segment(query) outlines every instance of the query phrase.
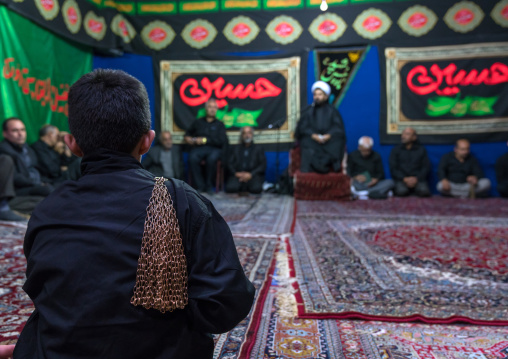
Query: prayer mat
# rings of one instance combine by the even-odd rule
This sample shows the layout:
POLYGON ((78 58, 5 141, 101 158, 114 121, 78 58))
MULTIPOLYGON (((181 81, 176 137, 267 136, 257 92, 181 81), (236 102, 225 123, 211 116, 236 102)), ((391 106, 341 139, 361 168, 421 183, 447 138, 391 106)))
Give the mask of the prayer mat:
POLYGON ((262 236, 276 238, 281 235, 289 232, 293 218, 293 211, 294 199, 288 196, 272 194, 250 195, 246 197, 242 197, 235 194, 227 194, 222 193, 208 197, 212 202, 218 211, 226 220, 229 225, 233 235, 258 236, 262 236))
POLYGON ((21 288, 25 280, 26 261, 23 252, 23 240, 26 229, 26 224, 15 224, 12 222, 4 222, 0 221, 0 344, 14 344, 16 341, 25 323, 31 314, 34 308, 31 300, 21 288))
POLYGON ((256 289, 254 304, 248 316, 233 329, 227 333, 219 335, 214 335, 215 345, 214 354, 213 358, 247 358, 255 337, 262 314, 263 305, 270 285, 271 276, 275 267, 275 259, 274 254, 277 242, 278 241, 270 238, 250 238, 244 237, 238 238, 234 237, 240 261, 248 278, 252 282, 256 289))
MULTIPOLYGON (((433 198, 426 205, 417 206, 424 201, 410 198, 405 200, 417 202, 412 211, 407 206, 398 211, 386 200, 388 210, 368 211, 346 203, 308 203, 299 201, 294 235, 291 240, 292 266, 299 290, 295 297, 299 303, 298 316, 304 318, 357 318, 373 320, 408 321, 419 320, 430 323, 449 323, 460 321, 474 324, 497 325, 508 325, 508 232, 506 218, 476 217, 472 215, 491 214, 492 201, 470 200, 466 202, 455 202, 451 199, 433 198), (438 208, 443 199, 449 203, 448 209, 454 209, 452 216, 438 215, 411 214, 438 208)), ((380 201, 364 201, 376 207, 380 201)))

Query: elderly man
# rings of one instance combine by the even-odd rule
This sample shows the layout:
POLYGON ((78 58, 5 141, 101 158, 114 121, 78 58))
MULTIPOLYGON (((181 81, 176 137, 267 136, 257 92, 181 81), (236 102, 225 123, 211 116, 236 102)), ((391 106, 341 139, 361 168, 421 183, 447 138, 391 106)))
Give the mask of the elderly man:
POLYGON ((241 142, 231 153, 228 164, 228 169, 229 177, 226 183, 226 192, 233 193, 243 193, 248 192, 257 194, 262 192, 262 188, 265 177, 266 161, 264 150, 259 146, 254 144, 253 139, 253 128, 248 126, 241 129, 240 138, 241 142))
POLYGON ((477 159, 470 153, 470 142, 466 139, 458 139, 455 144, 454 151, 443 155, 440 161, 438 169, 438 175, 439 181, 437 185, 437 189, 442 195, 462 198, 473 197, 485 197, 487 196, 491 186, 490 180, 485 177, 477 159))
POLYGON ((192 146, 189 155, 189 163, 193 186, 200 192, 213 193, 212 189, 214 186, 213 181, 216 175, 217 161, 225 157, 228 144, 228 140, 224 124, 217 119, 216 115, 218 108, 216 99, 210 99, 205 103, 206 114, 205 118, 201 118, 194 121, 186 132, 184 139, 186 143, 192 146), (205 159, 205 176, 202 175, 201 162, 205 159))
POLYGON ((159 137, 159 144, 151 147, 149 151, 145 156, 142 162, 142 164, 146 169, 154 174, 154 175, 159 177, 183 179, 183 160, 179 146, 173 145, 171 132, 167 131, 162 131, 159 137))
POLYGON ((409 127, 404 129, 401 135, 401 144, 392 149, 389 160, 389 164, 392 177, 395 182, 394 194, 397 196, 406 196, 414 192, 417 196, 424 197, 430 196, 430 190, 427 181, 431 166, 426 150, 418 141, 416 131, 409 127))
POLYGON ((308 172, 327 173, 331 170, 337 173, 340 169, 345 147, 345 132, 343 122, 339 113, 332 105, 328 103, 328 98, 331 92, 330 86, 326 82, 320 81, 316 81, 312 86, 313 97, 314 101, 312 105, 308 110, 303 112, 296 129, 295 136, 300 143, 301 149, 301 172, 308 172))
POLYGON ((38 163, 36 153, 26 143, 26 129, 24 123, 18 118, 13 117, 6 119, 3 123, 3 135, 5 140, 0 143, 0 153, 8 155, 13 159, 16 169, 14 177, 14 185, 17 196, 46 196, 53 191, 53 187, 42 178, 40 173, 36 168, 38 163))
POLYGON ((384 179, 384 172, 382 160, 380 155, 372 150, 374 143, 373 138, 366 136, 362 136, 358 142, 358 149, 349 154, 348 159, 348 174, 352 179, 352 193, 360 199, 384 199, 388 197, 388 192, 394 188, 394 182, 390 179, 384 179))

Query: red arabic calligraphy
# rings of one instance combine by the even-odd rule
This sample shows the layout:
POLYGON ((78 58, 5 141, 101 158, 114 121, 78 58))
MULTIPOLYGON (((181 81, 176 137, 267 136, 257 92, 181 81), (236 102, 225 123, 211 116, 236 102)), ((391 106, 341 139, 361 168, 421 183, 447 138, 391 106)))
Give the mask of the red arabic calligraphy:
POLYGON ((196 79, 192 78, 185 80, 180 88, 180 96, 183 102, 190 106, 199 106, 205 103, 212 96, 218 99, 218 106, 221 108, 227 105, 226 98, 231 99, 260 99, 268 97, 277 97, 283 90, 271 83, 268 79, 260 77, 256 80, 254 84, 249 84, 246 86, 239 84, 235 86, 231 84, 225 84, 224 78, 220 77, 212 82, 205 76, 199 83, 196 79))
POLYGON ((44 107, 47 103, 52 112, 62 113, 68 116, 68 107, 67 103, 69 87, 69 84, 60 84, 59 89, 55 86, 51 84, 51 79, 49 78, 43 80, 28 76, 30 70, 26 68, 20 68, 19 64, 14 63, 15 59, 11 57, 5 59, 2 73, 3 77, 8 80, 11 79, 16 82, 24 95, 30 95, 31 99, 38 102, 44 107), (63 92, 58 92, 60 88, 63 92))
POLYGON ((433 64, 430 68, 430 76, 428 69, 422 65, 419 65, 410 70, 406 78, 406 82, 410 90, 419 95, 426 95, 434 92, 439 95, 444 95, 446 96, 455 95, 460 92, 459 86, 495 85, 508 82, 508 66, 502 63, 496 62, 486 69, 479 71, 473 68, 469 73, 463 69, 457 71, 457 67, 453 62, 442 70, 437 64, 433 64), (445 87, 441 88, 443 84, 445 87))

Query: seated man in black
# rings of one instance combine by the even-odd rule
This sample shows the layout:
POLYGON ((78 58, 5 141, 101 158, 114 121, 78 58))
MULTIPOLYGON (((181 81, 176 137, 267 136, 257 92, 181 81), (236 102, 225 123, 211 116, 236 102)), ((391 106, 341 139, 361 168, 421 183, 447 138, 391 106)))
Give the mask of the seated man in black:
POLYGON ((417 196, 424 197, 430 196, 430 190, 427 181, 431 166, 426 150, 418 141, 416 131, 409 127, 404 129, 401 135, 401 144, 392 149, 389 160, 389 164, 392 178, 395 182, 394 194, 397 196, 406 196, 414 192, 417 196))
POLYGON ((3 132, 4 140, 0 144, 0 153, 8 155, 13 159, 16 170, 14 176, 14 183, 16 196, 46 196, 53 191, 53 187, 48 180, 43 178, 40 173, 36 168, 38 163, 36 154, 33 149, 26 144, 26 128, 22 121, 17 118, 14 117, 6 119, 3 123, 3 132))
POLYGON ((142 164, 145 168, 156 176, 162 176, 166 178, 172 178, 183 179, 183 158, 181 154, 179 146, 173 145, 171 132, 167 131, 162 131, 159 137, 159 144, 152 146, 149 151, 144 157, 142 161, 142 164))
POLYGON ((372 150, 374 143, 373 139, 368 136, 364 136, 359 139, 358 145, 358 149, 349 154, 348 159, 348 164, 347 168, 348 174, 352 179, 352 193, 360 199, 366 199, 366 197, 374 199, 384 199, 388 197, 388 192, 393 189, 394 185, 393 180, 384 178, 384 171, 381 156, 376 152, 372 150))
POLYGON ((265 179, 266 161, 264 150, 259 146, 254 144, 253 139, 253 128, 248 126, 241 129, 240 137, 241 143, 235 148, 231 152, 228 164, 228 178, 225 187, 227 193, 239 193, 248 192, 258 194, 262 192, 263 183, 265 179))
POLYGON ((302 113, 295 132, 295 138, 299 141, 301 149, 301 172, 308 172, 327 173, 331 170, 337 173, 340 169, 344 153, 346 137, 342 119, 338 111, 332 105, 328 103, 328 98, 331 92, 330 86, 326 82, 318 81, 313 84, 312 89, 314 102, 310 108, 302 113))
POLYGON ((68 98, 70 134, 65 136, 65 141, 74 154, 82 156, 82 177, 77 181, 66 181, 36 208, 29 222, 24 242, 24 251, 27 261, 26 281, 23 287, 34 303, 35 309, 23 329, 14 351, 14 358, 180 358, 213 358, 214 343, 211 333, 227 332, 237 325, 250 311, 254 296, 254 288, 243 272, 229 227, 210 202, 182 181, 156 177, 141 166, 141 156, 148 151, 155 134, 151 129, 148 95, 142 83, 121 71, 99 69, 82 77, 70 87, 68 98))
POLYGON ((225 157, 228 144, 228 140, 224 124, 215 118, 218 108, 217 103, 215 99, 210 99, 205 103, 206 114, 205 118, 201 118, 194 121, 186 132, 184 138, 186 143, 192 146, 189 155, 189 164, 191 175, 191 180, 194 188, 201 192, 213 193, 214 181, 216 175, 217 161, 225 157), (205 176, 202 175, 201 160, 205 160, 205 176))
POLYGON ((508 197, 508 153, 504 154, 497 159, 495 167, 497 183, 497 189, 499 193, 502 197, 508 197))
POLYGON ((490 180, 485 178, 482 170, 476 158, 470 154, 470 142, 466 139, 458 139, 456 143, 454 151, 443 155, 440 161, 438 169, 438 175, 439 181, 437 185, 437 189, 442 195, 462 198, 475 197, 486 197, 491 186, 490 180))
POLYGON ((9 201, 15 198, 14 182, 14 178, 15 168, 14 163, 11 157, 7 155, 2 154, 0 157, 0 220, 5 221, 23 221, 27 220, 24 217, 20 216, 12 211, 9 201))
POLYGON ((32 144, 32 149, 34 150, 37 157, 37 168, 41 174, 40 175, 53 185, 57 185, 68 179, 67 167, 72 161, 72 156, 66 156, 64 151, 61 155, 55 148, 59 140, 59 131, 57 127, 50 125, 44 125, 39 132, 39 140, 32 144))

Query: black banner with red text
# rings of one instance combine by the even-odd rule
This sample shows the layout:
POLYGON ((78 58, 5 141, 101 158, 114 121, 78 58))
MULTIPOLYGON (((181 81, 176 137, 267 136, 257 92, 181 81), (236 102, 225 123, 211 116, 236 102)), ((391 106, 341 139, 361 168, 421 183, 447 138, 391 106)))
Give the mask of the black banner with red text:
POLYGON ((245 126, 252 126, 256 132, 256 143, 289 143, 293 141, 292 135, 299 117, 302 94, 300 76, 300 57, 258 60, 180 61, 160 61, 158 65, 160 73, 160 129, 172 131, 175 144, 183 143, 184 133, 196 119, 205 116, 204 105, 209 98, 216 98, 219 108, 216 117, 225 124, 230 143, 237 143, 239 130, 245 126))
POLYGON ((502 141, 508 138, 508 66, 508 43, 489 43, 440 47, 412 48, 385 48, 386 69, 385 78, 386 97, 382 104, 386 106, 381 118, 381 138, 384 143, 400 143, 400 133, 409 126, 415 129, 423 143, 445 143, 464 137, 474 141, 502 141))

